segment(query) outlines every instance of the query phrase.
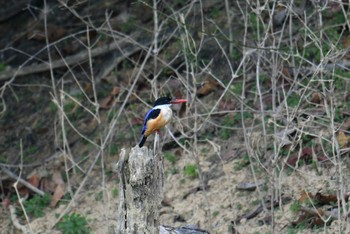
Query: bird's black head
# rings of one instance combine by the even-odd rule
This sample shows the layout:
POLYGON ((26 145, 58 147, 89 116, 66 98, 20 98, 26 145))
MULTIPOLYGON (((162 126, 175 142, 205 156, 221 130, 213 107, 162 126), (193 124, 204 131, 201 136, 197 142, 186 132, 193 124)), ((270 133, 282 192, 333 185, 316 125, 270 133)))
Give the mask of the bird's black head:
POLYGON ((155 101, 154 106, 154 107, 160 105, 172 104, 171 103, 172 99, 169 97, 163 97, 159 98, 155 101))

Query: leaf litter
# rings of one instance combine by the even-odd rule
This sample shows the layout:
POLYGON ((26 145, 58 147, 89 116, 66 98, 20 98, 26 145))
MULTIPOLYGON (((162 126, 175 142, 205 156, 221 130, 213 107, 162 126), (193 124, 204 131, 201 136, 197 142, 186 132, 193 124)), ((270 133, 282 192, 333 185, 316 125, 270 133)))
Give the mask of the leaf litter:
MULTIPOLYGON (((289 175, 281 174, 279 181, 272 181, 260 174, 257 181, 250 168, 259 165, 265 168, 264 160, 274 153, 267 147, 266 156, 250 155, 247 159, 245 150, 240 149, 245 139, 241 134, 228 135, 228 143, 217 139, 223 149, 210 149, 204 144, 200 146, 198 160, 205 180, 197 178, 188 179, 181 172, 186 165, 194 162, 191 154, 181 153, 175 167, 166 161, 165 189, 166 205, 161 208, 161 223, 175 226, 195 222, 199 227, 219 233, 227 233, 230 224, 233 230, 243 233, 266 232, 270 231, 271 212, 265 207, 275 207, 276 229, 283 232, 288 224, 297 226, 306 219, 311 219, 311 225, 323 225, 325 216, 332 217, 327 224, 330 232, 337 230, 337 226, 340 222, 334 214, 338 212, 336 205, 340 196, 325 190, 337 190, 337 182, 326 175, 334 175, 339 168, 335 168, 330 162, 331 158, 318 147, 301 145, 299 148, 295 141, 293 129, 288 128, 273 135, 287 147, 282 149, 290 150, 288 159, 282 158, 282 171, 289 175), (300 208, 300 213, 296 215, 288 209, 291 203, 289 199, 307 203, 312 200, 316 207, 304 205, 300 208), (273 183, 279 187, 284 194, 277 194, 277 199, 272 201, 267 198, 270 191, 263 190, 273 183), (318 170, 313 170, 313 161, 317 161, 318 170), (211 176, 216 171, 224 172, 211 176), (299 191, 304 191, 301 197, 299 191), (329 211, 326 206, 332 206, 329 211)), ((0 136, 2 142, 13 145, 15 135, 24 139, 24 149, 31 149, 24 153, 37 158, 25 157, 25 174, 31 174, 27 179, 29 184, 52 194, 50 210, 45 217, 32 220, 31 225, 36 232, 44 232, 57 222, 55 215, 64 213, 67 201, 64 197, 71 188, 63 175, 69 173, 74 187, 81 182, 87 170, 82 162, 91 162, 92 148, 76 134, 73 138, 74 128, 69 128, 68 144, 72 146, 72 151, 68 157, 73 168, 51 168, 46 175, 33 171, 31 165, 42 162, 54 153, 46 146, 54 143, 46 139, 57 139, 57 134, 53 132, 58 125, 52 127, 53 123, 57 124, 54 107, 50 107, 50 97, 43 87, 25 96, 17 86, 14 91, 21 99, 27 101, 27 105, 11 104, 14 110, 18 109, 22 112, 15 115, 8 112, 5 118, 7 123, 0 127, 6 134, 0 136), (40 108, 32 108, 39 102, 34 100, 35 94, 47 99, 40 108), (28 119, 29 113, 34 113, 32 118, 28 119), (29 125, 32 129, 27 131, 29 125)), ((100 171, 92 170, 89 182, 78 195, 69 209, 86 215, 95 233, 106 233, 116 224, 117 198, 112 196, 110 191, 118 188, 117 179, 111 174, 101 187, 102 176, 100 171)), ((107 92, 100 94, 99 104, 102 109, 110 110, 121 107, 115 101, 117 95, 123 96, 121 85, 129 84, 133 77, 125 76, 120 87, 110 83, 107 92)), ((205 78, 197 87, 197 95, 202 102, 212 104, 213 100, 218 98, 223 90, 212 78, 205 78)), ((293 78, 300 76, 293 69, 283 66, 278 83, 281 89, 287 89, 293 85, 293 78)), ((240 98, 221 99, 217 106, 220 111, 234 111, 241 103, 240 98)), ((49 40, 56 40, 70 33, 69 29, 52 24, 49 29, 49 40)), ((12 204, 7 197, 1 200, 5 209, 1 211, 1 230, 8 230, 12 228, 5 210, 12 204)), ((139 94, 146 100, 150 99, 148 92, 151 72, 149 70, 140 86, 139 94)), ((2 147, 0 152, 6 152, 15 157, 7 157, 5 164, 18 165, 21 160, 16 151, 2 147)), ((167 90, 177 90, 177 95, 183 95, 179 89, 182 83, 160 78, 167 90)), ((340 148, 345 149, 349 143, 349 138, 345 132, 339 131, 336 136, 340 148)), ((274 18, 274 27, 280 27, 285 19, 287 12, 281 7, 274 18)), ((129 134, 123 144, 130 147, 133 136, 126 120, 119 129, 129 134)), ((311 105, 320 105, 326 101, 318 92, 312 92, 310 98, 311 105)), ((261 145, 263 134, 257 129, 249 135, 255 145, 261 145)), ((62 50, 69 54, 78 51, 82 44, 67 43, 62 50)), ((38 31, 30 37, 32 41, 26 42, 29 49, 41 40, 42 31, 38 31)), ((272 96, 268 94, 262 97, 264 107, 272 104, 272 96)), ((75 124, 80 127, 81 133, 90 126, 80 119, 75 124)), ((69 114, 75 117, 80 114, 79 105, 75 105, 69 114)), ((21 185, 20 190, 22 195, 32 195, 32 191, 21 185)), ((247 90, 243 91, 247 97, 251 92, 253 82, 249 81, 247 90)), ((108 123, 106 111, 100 112, 103 123, 108 123)), ((94 135, 95 128, 101 130, 97 124, 93 124, 88 134, 94 135)), ((133 96, 128 104, 133 108, 138 99, 133 96)), ((76 5, 77 9, 80 13, 87 13, 85 8, 76 5)), ((89 94, 93 93, 92 86, 82 89, 89 94)), ((133 119, 132 124, 142 124, 137 117, 133 119)), ((331 5, 333 11, 339 11, 339 5, 331 5)), ((254 104, 259 109, 261 104, 255 97, 254 104)), ((105 159, 109 162, 116 162, 118 157, 105 159)), ((38 60, 46 59, 45 55, 37 55, 38 60)), ((97 34, 91 33, 91 41, 97 38, 97 34)), ((346 173, 347 165, 339 165, 346 173)), ((182 117, 188 109, 180 110, 182 117)), ((94 141, 100 141, 100 136, 95 136, 94 141)), ((22 85, 28 85, 30 81, 24 81, 22 85)), ((348 201, 347 195, 340 200, 348 201)), ((60 150, 61 144, 57 144, 58 148, 53 150, 60 150)), ((217 116, 224 116, 227 114, 218 113, 217 116)), ((89 124, 91 118, 84 118, 89 124)), ((167 76, 174 73, 166 71, 167 76)), ((318 144, 316 139, 310 143, 318 144)), ((80 41, 86 41, 85 35, 80 41)), ((120 15, 130 14, 125 11, 120 15)), ((173 51, 173 55, 177 53, 178 49, 173 51)), ((115 26, 122 27, 118 22, 115 26)), ((128 25, 122 25, 128 30, 128 25)), ((303 108, 308 103, 302 103, 303 108)), ((209 129, 203 129, 206 134, 209 129)), ((329 133, 326 138, 332 138, 329 133)), ((48 164, 54 164, 51 159, 48 164)), ((83 63, 77 67, 84 67, 83 63)), ((280 98, 284 96, 278 92, 280 98)), ((166 58, 164 53, 161 58, 166 58)), ((90 94, 88 99, 93 99, 90 94)), ((122 66, 128 66, 127 62, 122 66)), ((48 81, 45 85, 50 86, 48 81)), ((346 120, 344 126, 348 125, 346 120)))

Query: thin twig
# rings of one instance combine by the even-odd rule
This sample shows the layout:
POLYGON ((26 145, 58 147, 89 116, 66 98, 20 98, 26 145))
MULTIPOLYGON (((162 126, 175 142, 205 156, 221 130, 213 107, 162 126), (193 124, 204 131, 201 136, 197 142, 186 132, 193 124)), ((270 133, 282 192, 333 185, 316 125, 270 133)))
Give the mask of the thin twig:
POLYGON ((44 196, 45 193, 39 189, 35 187, 26 181, 21 178, 11 171, 5 167, 1 165, 0 166, 1 170, 5 173, 12 178, 16 180, 20 183, 25 186, 29 189, 38 194, 42 196, 44 196))

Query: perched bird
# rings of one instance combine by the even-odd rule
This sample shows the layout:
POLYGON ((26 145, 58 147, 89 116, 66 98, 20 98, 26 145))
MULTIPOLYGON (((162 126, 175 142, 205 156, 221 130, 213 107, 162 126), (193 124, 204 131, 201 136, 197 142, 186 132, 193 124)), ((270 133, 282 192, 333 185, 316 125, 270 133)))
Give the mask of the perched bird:
POLYGON ((141 139, 139 143, 139 147, 143 146, 148 136, 155 132, 157 132, 167 124, 168 124, 172 116, 172 111, 169 107, 173 104, 176 104, 183 103, 187 101, 186 99, 172 99, 168 97, 161 97, 155 101, 153 108, 149 110, 145 117, 141 135, 141 139))

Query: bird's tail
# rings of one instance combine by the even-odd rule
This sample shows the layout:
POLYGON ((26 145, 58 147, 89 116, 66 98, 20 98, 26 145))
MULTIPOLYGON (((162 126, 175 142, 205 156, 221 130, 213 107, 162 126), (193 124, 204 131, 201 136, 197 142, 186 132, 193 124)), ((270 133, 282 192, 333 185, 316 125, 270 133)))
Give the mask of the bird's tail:
POLYGON ((142 137, 139 143, 139 147, 141 148, 144 144, 147 138, 145 135, 142 135, 142 137))

